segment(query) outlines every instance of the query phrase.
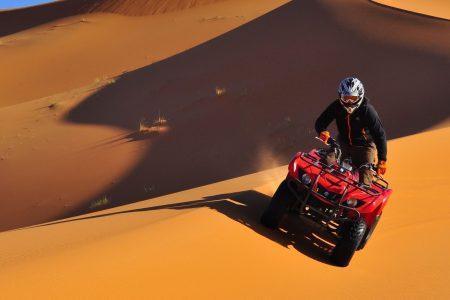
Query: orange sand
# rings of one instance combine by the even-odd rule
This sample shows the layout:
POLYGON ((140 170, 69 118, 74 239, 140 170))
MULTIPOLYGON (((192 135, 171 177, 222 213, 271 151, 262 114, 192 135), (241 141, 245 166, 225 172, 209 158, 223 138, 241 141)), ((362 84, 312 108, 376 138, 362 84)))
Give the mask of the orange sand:
MULTIPOLYGON (((256 298, 348 298, 377 297, 418 299, 423 298, 445 299, 450 296, 448 284, 450 264, 448 258, 449 239, 446 232, 450 222, 450 207, 446 196, 450 193, 448 168, 450 163, 444 159, 436 169, 437 159, 450 151, 450 143, 442 143, 450 136, 450 127, 392 141, 390 145, 392 162, 389 166, 389 179, 395 191, 385 211, 379 226, 366 249, 356 254, 350 266, 344 269, 328 265, 324 252, 309 240, 313 235, 290 237, 280 232, 270 232, 258 225, 258 217, 270 198, 258 192, 270 192, 271 183, 280 182, 286 166, 206 186, 49 225, 1 233, 0 286, 4 297, 86 298, 143 298, 256 298), (420 168, 415 163, 417 156, 411 149, 421 149, 425 143, 434 157, 420 168)), ((289 231, 296 232, 295 226, 290 223, 289 231)))

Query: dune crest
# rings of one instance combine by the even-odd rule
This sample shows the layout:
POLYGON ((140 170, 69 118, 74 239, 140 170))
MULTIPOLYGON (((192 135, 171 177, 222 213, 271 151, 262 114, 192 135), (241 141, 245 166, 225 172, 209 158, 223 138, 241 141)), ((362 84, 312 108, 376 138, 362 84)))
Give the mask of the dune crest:
POLYGON ((158 14, 181 10, 215 2, 223 1, 225 0, 124 0, 101 0, 97 1, 94 1, 94 3, 90 3, 86 6, 87 12, 105 12, 136 16, 158 14))
POLYGON ((445 19, 450 20, 450 6, 448 0, 432 0, 434 1, 419 0, 372 0, 372 2, 391 7, 412 12, 430 16, 445 19))

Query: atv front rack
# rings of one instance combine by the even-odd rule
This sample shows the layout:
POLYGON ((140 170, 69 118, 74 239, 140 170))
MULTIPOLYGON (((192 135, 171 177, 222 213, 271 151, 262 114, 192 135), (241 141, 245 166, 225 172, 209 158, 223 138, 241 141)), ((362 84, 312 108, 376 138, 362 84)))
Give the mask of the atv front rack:
MULTIPOLYGON (((302 200, 297 193, 297 191, 293 191, 295 196, 300 203, 299 211, 302 213, 306 211, 306 207, 308 206, 308 210, 310 210, 320 215, 327 220, 327 222, 333 221, 337 221, 341 222, 349 219, 347 216, 341 217, 341 215, 350 215, 347 213, 343 214, 343 212, 353 212, 354 216, 358 218, 360 217, 360 213, 357 209, 343 205, 339 202, 333 202, 325 198, 314 190, 317 185, 318 180, 320 176, 320 174, 307 190, 306 196, 302 200), (325 212, 310 205, 308 205, 308 201, 312 195, 320 201, 326 203, 330 208, 331 212, 325 212)), ((288 188, 297 190, 298 189, 297 185, 304 186, 302 182, 296 178, 288 178, 288 188)), ((345 195, 348 189, 346 188, 341 198, 342 199, 345 195)))
MULTIPOLYGON (((341 168, 336 169, 327 165, 308 153, 302 153, 301 156, 307 162, 311 165, 322 169, 321 173, 323 172, 339 177, 339 179, 351 186, 364 192, 372 196, 379 196, 381 193, 375 190, 368 188, 364 187, 360 184, 348 179, 345 175, 345 169, 341 168)), ((376 186, 384 190, 389 188, 389 183, 380 176, 374 172, 373 176, 377 179, 372 183, 376 186)))
MULTIPOLYGON (((364 187, 352 180, 349 180, 345 175, 345 171, 340 168, 338 170, 325 164, 315 157, 307 153, 304 153, 300 155, 308 164, 321 169, 321 170, 315 179, 306 190, 307 192, 305 198, 301 200, 296 191, 293 193, 297 198, 301 204, 299 208, 301 213, 305 212, 306 205, 308 209, 324 217, 328 222, 333 221, 345 221, 350 218, 346 216, 353 215, 348 212, 352 212, 354 217, 360 218, 361 216, 359 211, 355 208, 347 206, 342 204, 342 199, 344 199, 350 187, 357 189, 371 196, 378 196, 382 193, 376 190, 364 187), (331 201, 316 191, 320 177, 325 174, 330 174, 338 178, 343 182, 347 183, 347 185, 339 199, 336 201, 331 201), (330 212, 325 212, 310 205, 307 204, 312 194, 313 196, 330 207, 330 212)), ((298 179, 290 177, 288 183, 289 189, 298 189, 298 185, 305 186, 305 184, 298 179)), ((384 179, 379 176, 376 176, 377 180, 373 183, 381 189, 388 189, 388 184, 384 179), (384 184, 379 184, 379 181, 384 184)))

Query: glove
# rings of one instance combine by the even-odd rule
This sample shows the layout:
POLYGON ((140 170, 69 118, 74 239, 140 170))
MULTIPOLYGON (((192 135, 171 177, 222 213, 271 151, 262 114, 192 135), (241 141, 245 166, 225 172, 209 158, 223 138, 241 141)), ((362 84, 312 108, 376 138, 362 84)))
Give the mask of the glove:
POLYGON ((328 141, 330 137, 330 132, 326 131, 322 131, 319 136, 320 139, 326 144, 328 144, 328 141))
POLYGON ((385 161, 382 160, 378 162, 377 169, 377 174, 380 175, 384 175, 386 172, 386 161, 385 161))

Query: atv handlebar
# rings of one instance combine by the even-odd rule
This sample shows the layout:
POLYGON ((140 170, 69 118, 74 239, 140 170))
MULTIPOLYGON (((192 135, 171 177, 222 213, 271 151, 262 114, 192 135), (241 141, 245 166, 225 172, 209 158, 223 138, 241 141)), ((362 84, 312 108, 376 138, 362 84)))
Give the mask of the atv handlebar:
POLYGON ((331 137, 329 138, 328 139, 328 143, 326 143, 321 139, 318 137, 316 137, 314 138, 320 141, 326 145, 332 147, 340 149, 341 148, 340 146, 335 139, 331 137))
POLYGON ((330 137, 328 138, 327 143, 320 138, 319 137, 315 137, 315 138, 323 143, 328 146, 334 151, 336 155, 336 159, 338 162, 339 163, 341 158, 342 152, 340 145, 337 142, 334 138, 330 137))
POLYGON ((371 163, 370 164, 366 164, 359 167, 359 169, 363 168, 367 168, 371 171, 373 176, 375 177, 377 182, 380 181, 384 183, 386 188, 388 188, 388 184, 386 180, 379 174, 378 175, 377 169, 378 169, 376 165, 371 163))

